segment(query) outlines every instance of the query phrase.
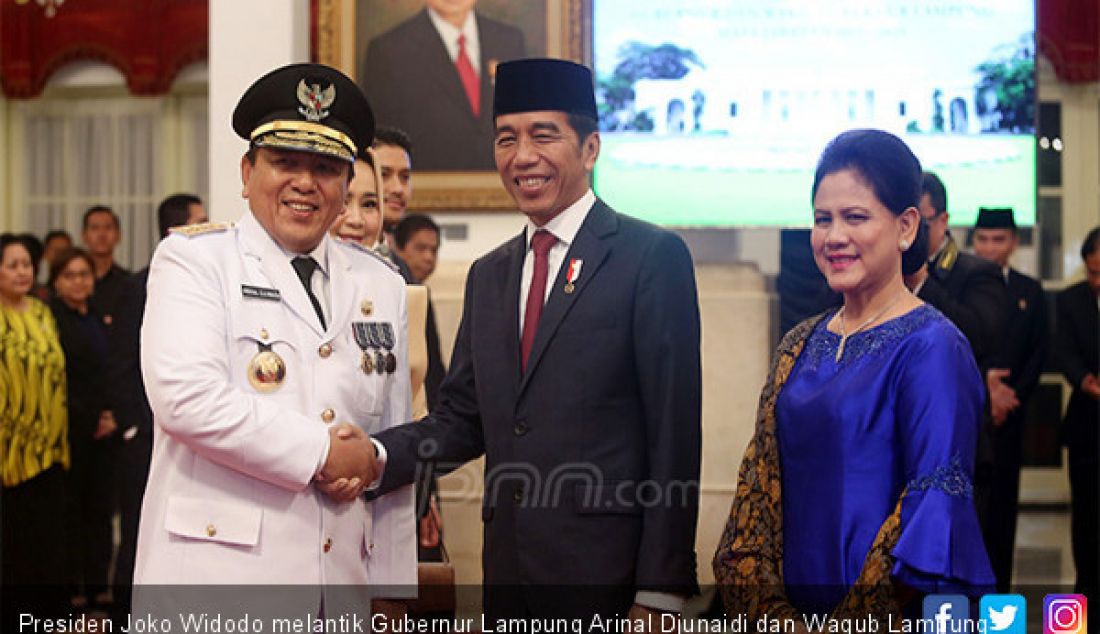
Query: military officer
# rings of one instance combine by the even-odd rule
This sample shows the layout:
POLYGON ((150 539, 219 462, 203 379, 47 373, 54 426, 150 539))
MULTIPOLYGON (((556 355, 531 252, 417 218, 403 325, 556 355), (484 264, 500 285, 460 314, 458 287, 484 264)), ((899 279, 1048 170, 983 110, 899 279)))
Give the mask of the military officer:
MULTIPOLYGON (((155 422, 153 459, 141 518, 135 584, 296 584, 307 589, 291 611, 338 616, 348 607, 334 599, 335 586, 358 588, 385 586, 393 599, 416 589, 415 530, 411 487, 370 503, 360 493, 375 477, 376 448, 366 435, 409 420, 405 284, 389 264, 358 245, 332 239, 326 232, 343 207, 356 156, 372 142, 373 116, 359 88, 339 71, 317 64, 295 64, 275 70, 256 81, 241 98, 233 115, 233 129, 250 144, 239 165, 248 209, 235 224, 211 224, 180 228, 158 246, 151 265, 141 344, 143 373, 155 422), (337 429, 356 431, 338 439, 337 429)), ((352 594, 358 610, 366 608, 365 594, 352 594)))
POLYGON ((973 235, 974 253, 1000 267, 1008 290, 1010 303, 1005 321, 1005 340, 988 373, 989 397, 992 417, 993 467, 988 517, 984 525, 984 539, 996 577, 999 592, 1008 592, 1011 581, 1020 475, 1023 458, 1023 430, 1025 405, 1038 384, 1046 354, 1047 328, 1044 292, 1039 282, 1010 267, 1009 261, 1019 242, 1013 211, 1009 208, 998 209, 982 208, 979 212, 973 235))

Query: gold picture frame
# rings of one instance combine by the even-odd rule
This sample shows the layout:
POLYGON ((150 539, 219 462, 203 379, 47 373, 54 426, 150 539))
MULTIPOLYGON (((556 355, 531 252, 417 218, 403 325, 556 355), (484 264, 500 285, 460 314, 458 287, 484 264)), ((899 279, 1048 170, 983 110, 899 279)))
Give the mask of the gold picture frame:
MULTIPOLYGON (((453 212, 514 211, 516 205, 501 184, 496 171, 420 172, 416 173, 415 194, 410 203, 410 210, 430 213, 453 212)), ((545 4, 546 26, 546 56, 567 59, 582 63, 591 63, 592 0, 542 0, 545 4)), ((316 39, 317 61, 338 68, 350 77, 356 77, 356 32, 356 0, 317 0, 317 22, 316 39)))

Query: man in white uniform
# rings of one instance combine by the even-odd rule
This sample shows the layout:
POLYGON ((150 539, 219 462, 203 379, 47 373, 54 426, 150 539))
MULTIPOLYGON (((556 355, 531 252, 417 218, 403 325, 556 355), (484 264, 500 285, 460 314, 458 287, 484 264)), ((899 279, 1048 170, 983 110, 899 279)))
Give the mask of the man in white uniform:
MULTIPOLYGON (((280 68, 253 83, 233 113, 233 129, 251 144, 240 165, 247 210, 236 224, 209 224, 181 229, 160 244, 151 265, 141 345, 143 374, 155 420, 154 450, 142 515, 134 580, 152 594, 154 584, 298 585, 296 593, 257 593, 285 613, 335 618, 353 610, 366 613, 369 598, 415 596, 416 569, 412 488, 369 502, 360 493, 376 477, 375 447, 366 436, 409 420, 405 284, 388 263, 354 244, 331 239, 326 232, 343 205, 356 154, 371 144, 374 118, 359 88, 339 71, 311 63, 280 68), (352 426, 356 434, 339 440, 335 432, 352 426)), ((247 611, 251 599, 244 588, 214 595, 247 611)), ((169 599, 178 603, 178 592, 146 599, 144 607, 169 599)), ((209 595, 199 595, 200 607, 213 613, 209 595)))

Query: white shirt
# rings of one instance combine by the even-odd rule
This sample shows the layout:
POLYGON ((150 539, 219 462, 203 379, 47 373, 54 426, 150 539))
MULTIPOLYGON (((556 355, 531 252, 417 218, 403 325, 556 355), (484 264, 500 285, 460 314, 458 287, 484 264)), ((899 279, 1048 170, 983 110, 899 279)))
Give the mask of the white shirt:
POLYGON ((559 240, 548 252, 548 274, 543 303, 548 299, 559 271, 570 246, 574 240, 589 211, 597 200, 592 190, 588 189, 582 197, 541 227, 528 220, 526 227, 526 252, 522 271, 519 304, 519 332, 523 333, 527 299, 531 287, 534 270, 534 254, 531 248, 531 240, 535 232, 541 229, 548 231, 559 240))
POLYGON ((310 288, 320 303, 326 326, 331 322, 331 304, 329 274, 330 269, 328 255, 328 240, 323 238, 317 246, 310 252, 301 254, 288 251, 276 242, 276 246, 286 255, 287 264, 292 266, 291 262, 296 257, 311 257, 319 264, 314 270, 310 280, 310 288))
POLYGON ((458 40, 461 35, 465 35, 465 47, 467 55, 475 72, 481 76, 480 60, 480 49, 479 36, 474 11, 469 11, 461 29, 457 28, 437 14, 433 9, 429 8, 428 13, 430 19, 446 48, 452 62, 456 62, 459 54, 459 45, 458 40))

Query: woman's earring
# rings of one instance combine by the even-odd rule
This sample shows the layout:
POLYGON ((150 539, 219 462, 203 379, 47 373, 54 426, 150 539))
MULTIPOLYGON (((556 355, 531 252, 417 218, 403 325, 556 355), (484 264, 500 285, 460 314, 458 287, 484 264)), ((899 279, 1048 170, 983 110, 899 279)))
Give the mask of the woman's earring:
POLYGON ((899 247, 902 252, 907 251, 911 246, 908 240, 902 239, 899 242, 899 247))

